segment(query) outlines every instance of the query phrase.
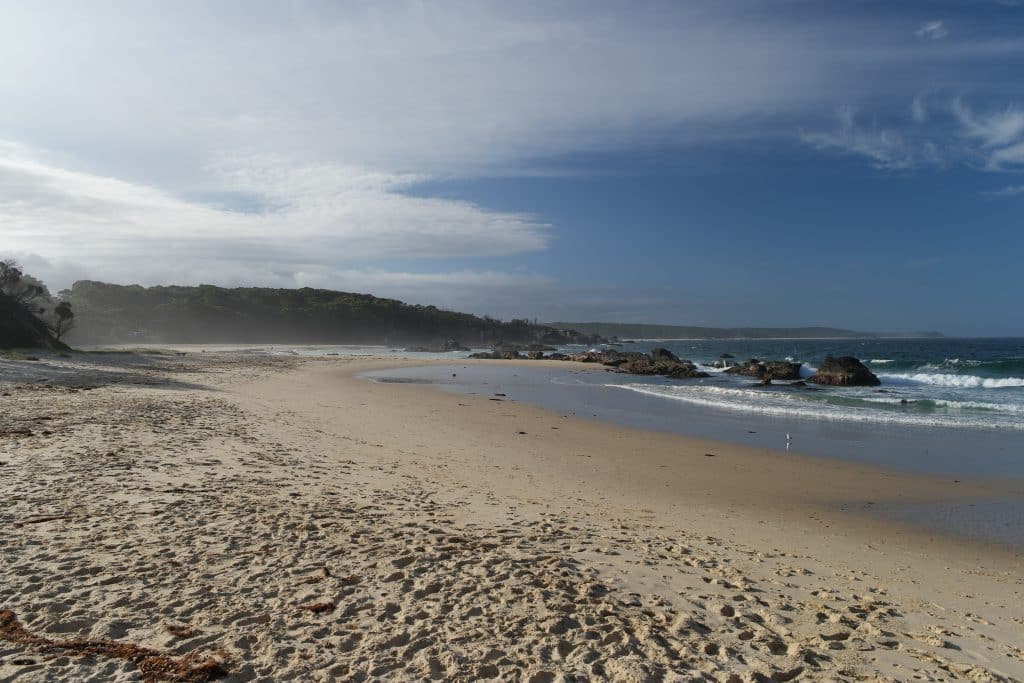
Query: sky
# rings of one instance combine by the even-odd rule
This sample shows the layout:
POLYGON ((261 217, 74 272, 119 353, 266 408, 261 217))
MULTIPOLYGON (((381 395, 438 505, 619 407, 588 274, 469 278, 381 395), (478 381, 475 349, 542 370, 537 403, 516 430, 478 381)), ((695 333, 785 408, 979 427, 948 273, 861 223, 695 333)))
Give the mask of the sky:
POLYGON ((500 317, 728 326, 827 325, 874 331, 937 330, 956 336, 1024 335, 1024 38, 1024 0, 604 2, 66 2, 0 0, 0 257, 14 257, 56 291, 81 278, 121 283, 310 286, 356 291, 500 317))

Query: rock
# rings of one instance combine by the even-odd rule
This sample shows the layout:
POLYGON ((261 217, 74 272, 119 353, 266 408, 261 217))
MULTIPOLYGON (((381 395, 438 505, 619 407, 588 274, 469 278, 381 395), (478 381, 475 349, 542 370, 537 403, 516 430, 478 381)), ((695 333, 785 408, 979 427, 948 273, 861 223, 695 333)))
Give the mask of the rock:
POLYGON ((800 379, 800 371, 802 364, 797 362, 783 361, 766 361, 764 365, 770 378, 774 380, 782 380, 787 381, 800 379))
POLYGON ((469 351, 470 349, 462 345, 456 339, 449 339, 440 344, 429 346, 414 346, 406 348, 404 352, 417 352, 440 353, 459 351, 469 351))
POLYGON ((641 356, 640 358, 632 359, 618 366, 618 371, 630 374, 645 375, 661 375, 677 379, 708 377, 707 373, 700 371, 691 361, 685 360, 668 361, 664 360, 656 360, 647 356, 641 356))
POLYGON ((756 359, 750 359, 745 364, 729 367, 724 371, 730 374, 738 374, 755 378, 761 380, 768 378, 775 380, 800 380, 801 363, 785 361, 760 361, 756 359))
POLYGON ((729 374, 737 374, 752 377, 759 379, 763 378, 766 372, 764 367, 757 359, 752 359, 744 363, 731 366, 724 371, 729 374))
POLYGON ((567 358, 570 360, 587 363, 600 363, 607 366, 613 367, 617 367, 629 361, 636 360, 648 357, 644 354, 637 352, 622 352, 612 349, 601 351, 590 351, 572 354, 567 358))
POLYGON ((847 356, 836 358, 828 355, 816 373, 808 381, 819 384, 838 386, 876 386, 880 384, 879 379, 855 357, 847 356))
POLYGON ((622 352, 615 350, 607 350, 599 354, 599 361, 604 365, 612 367, 618 367, 627 362, 647 358, 647 356, 639 352, 622 352))
POLYGON ((670 351, 662 347, 658 347, 651 350, 650 355, 654 361, 679 361, 678 357, 670 351))
POLYGON ((544 355, 543 351, 537 350, 532 350, 527 353, 527 357, 532 360, 539 360, 544 359, 544 355))
POLYGON ((470 354, 469 358, 476 359, 514 360, 523 358, 523 356, 516 351, 502 350, 497 350, 490 352, 481 352, 470 354))
POLYGON ((699 370, 695 364, 687 360, 682 360, 671 365, 666 372, 659 373, 674 379, 679 379, 702 378, 709 377, 708 373, 699 370))

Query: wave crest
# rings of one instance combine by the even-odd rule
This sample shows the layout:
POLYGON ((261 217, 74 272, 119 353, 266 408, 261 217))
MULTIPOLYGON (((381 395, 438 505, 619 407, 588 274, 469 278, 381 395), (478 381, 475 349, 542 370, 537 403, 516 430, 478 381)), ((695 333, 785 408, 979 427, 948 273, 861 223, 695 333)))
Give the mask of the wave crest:
POLYGON ((997 378, 946 373, 919 373, 903 373, 879 374, 880 379, 894 381, 898 383, 905 382, 955 388, 986 388, 991 389, 1017 387, 1024 387, 1024 378, 1013 377, 997 378))

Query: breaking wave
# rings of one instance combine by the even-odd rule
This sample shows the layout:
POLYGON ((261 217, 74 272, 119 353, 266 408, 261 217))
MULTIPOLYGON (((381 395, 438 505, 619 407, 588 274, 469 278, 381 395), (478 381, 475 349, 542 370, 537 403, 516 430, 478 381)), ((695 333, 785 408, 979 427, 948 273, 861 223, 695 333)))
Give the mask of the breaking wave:
POLYGON ((884 373, 877 375, 881 380, 896 383, 912 383, 955 388, 979 388, 994 389, 1014 387, 1024 387, 1024 378, 1016 377, 985 377, 976 375, 944 373, 915 372, 917 373, 884 373))

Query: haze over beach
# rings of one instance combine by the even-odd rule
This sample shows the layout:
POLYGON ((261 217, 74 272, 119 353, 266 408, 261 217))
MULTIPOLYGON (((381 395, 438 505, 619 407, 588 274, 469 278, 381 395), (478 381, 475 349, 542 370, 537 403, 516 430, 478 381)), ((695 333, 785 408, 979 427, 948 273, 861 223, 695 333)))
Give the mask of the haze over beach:
POLYGON ((720 681, 1024 681, 1024 310, 1021 306, 1024 194, 1024 4, 1011 0, 826 3, 791 0, 704 2, 168 2, 0 3, 0 516, 0 682, 85 681, 720 681))

